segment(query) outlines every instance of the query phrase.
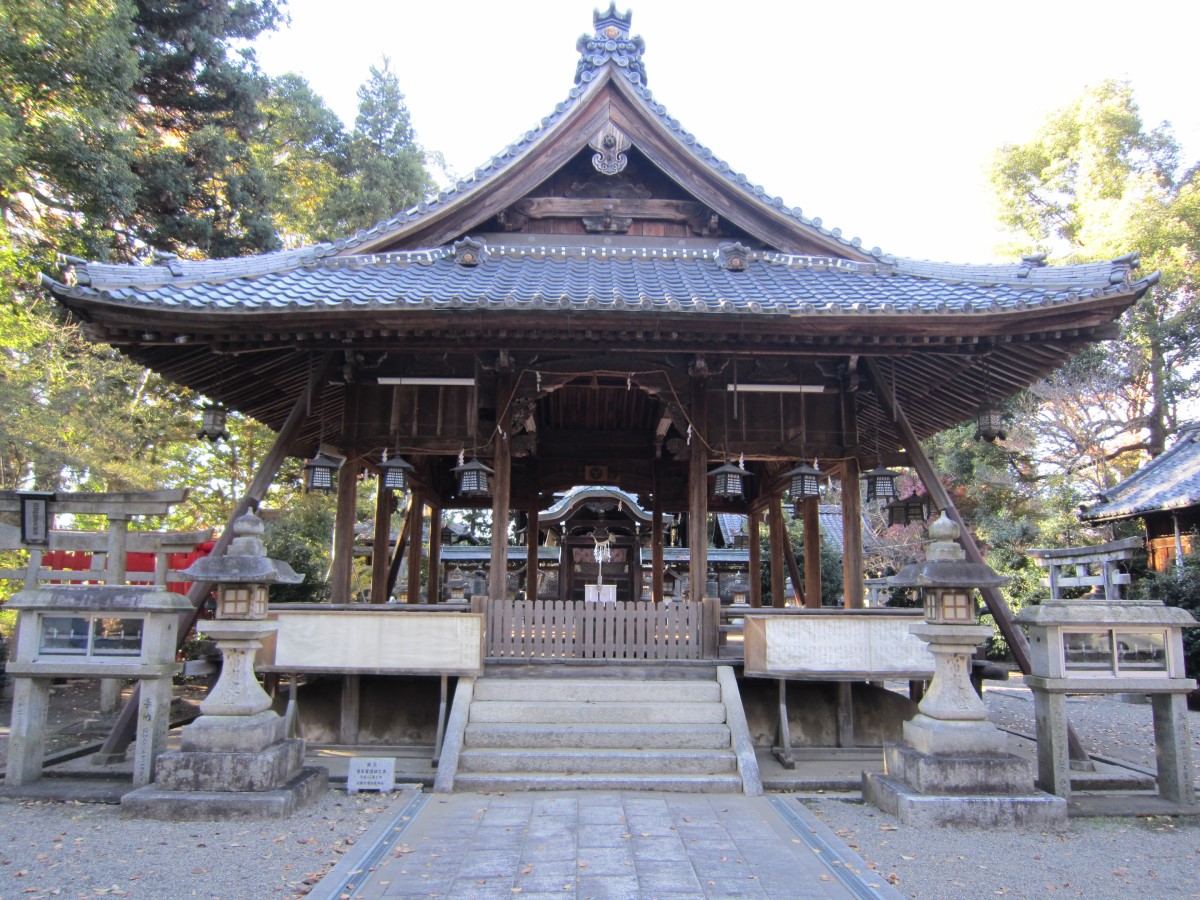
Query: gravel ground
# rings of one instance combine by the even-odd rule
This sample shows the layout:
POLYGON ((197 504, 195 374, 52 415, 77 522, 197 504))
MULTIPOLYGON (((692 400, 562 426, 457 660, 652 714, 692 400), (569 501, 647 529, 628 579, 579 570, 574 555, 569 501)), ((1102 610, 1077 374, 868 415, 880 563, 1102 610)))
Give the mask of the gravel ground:
MULTIPOLYGON (((805 804, 906 896, 925 898, 1080 896, 1095 898, 1142 896, 1161 897, 1200 897, 1200 818, 1071 819, 1067 832, 1055 833, 924 828, 902 824, 899 820, 863 803, 823 798, 805 804)), ((1070 717, 1088 751, 1154 769, 1152 710, 1147 703, 1124 703, 1110 696, 1096 695, 1070 701, 1070 717)), ((989 686, 984 695, 994 722, 1022 733, 1034 734, 1033 698, 1018 680, 1005 684, 989 686)), ((1190 712, 1197 772, 1200 776, 1200 712, 1190 712)))
POLYGON ((254 900, 302 896, 323 875, 388 806, 394 795, 349 795, 333 790, 316 805, 281 822, 172 823, 122 818, 116 806, 50 802, 0 801, 0 900, 55 897, 67 898, 126 897, 136 900, 178 900, 191 897, 254 900))
MULTIPOLYGON (((115 807, 66 803, 0 801, 0 900, 52 897, 83 898, 106 896, 170 900, 190 897, 247 900, 302 896, 389 804, 391 797, 330 792, 318 805, 283 822, 171 823, 123 819, 115 807)), ((1073 820, 1065 833, 924 829, 908 825, 864 804, 829 798, 812 801, 807 805, 904 895, 922 898, 1084 896, 1099 898, 1135 895, 1200 898, 1200 818, 1073 820)), ((1071 706, 1071 718, 1090 751, 1153 767, 1151 707, 1093 696, 1071 706)), ((986 698, 994 719, 1003 726, 1032 734, 1033 710, 1030 694, 1017 681, 989 688, 986 698)), ((1191 713, 1193 736, 1200 736, 1200 713, 1191 713)))
POLYGON ((904 895, 929 900, 1007 896, 1017 898, 1086 896, 1092 899, 1132 897, 1200 897, 1200 826, 1195 819, 1071 819, 1068 832, 1052 833, 910 827, 868 805, 837 800, 816 800, 805 804, 904 895))

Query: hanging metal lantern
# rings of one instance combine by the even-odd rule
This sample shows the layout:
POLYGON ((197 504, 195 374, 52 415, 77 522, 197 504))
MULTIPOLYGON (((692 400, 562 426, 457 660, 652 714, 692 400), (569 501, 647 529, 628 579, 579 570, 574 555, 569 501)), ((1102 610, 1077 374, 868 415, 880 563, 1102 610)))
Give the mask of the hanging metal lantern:
POLYGON ((214 443, 221 439, 230 440, 230 435, 226 428, 228 410, 224 406, 218 403, 208 404, 202 408, 202 423, 196 438, 206 439, 214 443))
POLYGON ((489 476, 495 472, 480 462, 475 457, 468 462, 455 467, 451 471, 457 474, 459 479, 458 495, 465 497, 486 497, 491 495, 489 476))
POLYGON ((877 466, 862 475, 862 479, 866 484, 866 498, 868 502, 879 500, 891 500, 897 496, 896 479, 902 474, 883 466, 881 462, 877 466))
POLYGON ((990 377, 990 367, 988 359, 984 356, 983 363, 984 398, 977 413, 977 429, 974 436, 976 441, 981 440, 991 443, 998 439, 1004 440, 1007 436, 1004 426, 1002 410, 999 405, 992 400, 993 395, 990 377))
POLYGON ((929 508, 927 497, 916 494, 915 490, 909 495, 902 499, 896 499, 886 505, 889 526, 907 526, 917 522, 922 523, 927 520, 929 508))
POLYGON ((407 488, 407 482, 410 472, 414 471, 414 466, 398 455, 389 459, 385 450, 382 461, 379 466, 379 483, 381 488, 398 492, 404 492, 407 488))
POLYGON ((810 466, 803 463, 787 473, 790 480, 789 492, 792 500, 796 501, 819 496, 820 492, 820 481, 826 477, 815 464, 814 459, 814 465, 810 466))
POLYGON ((744 480, 752 474, 740 466, 736 466, 731 463, 727 463, 709 472, 707 476, 715 478, 713 494, 715 498, 726 499, 743 499, 745 495, 744 488, 744 480))
POLYGON ((1005 440, 1007 436, 1004 424, 1002 411, 999 406, 986 399, 977 412, 977 429, 974 436, 977 441, 981 440, 992 443, 998 439, 1005 440))
POLYGON ((314 457, 305 466, 305 492, 318 491, 330 493, 336 489, 335 474, 342 466, 342 461, 331 458, 319 450, 314 457))

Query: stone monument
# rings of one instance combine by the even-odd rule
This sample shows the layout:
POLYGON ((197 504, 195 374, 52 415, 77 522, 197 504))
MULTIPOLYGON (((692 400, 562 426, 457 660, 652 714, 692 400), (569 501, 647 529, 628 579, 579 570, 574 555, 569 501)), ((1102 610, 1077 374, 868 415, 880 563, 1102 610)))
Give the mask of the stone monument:
POLYGON ((272 702, 257 680, 253 666, 256 652, 277 627, 267 619, 268 585, 296 583, 303 579, 285 563, 267 558, 261 536, 264 527, 256 515, 248 513, 234 523, 235 536, 225 556, 200 559, 181 574, 191 580, 215 583, 217 587, 217 618, 204 626, 224 657, 220 678, 200 707, 202 716, 182 730, 181 750, 164 753, 158 759, 154 783, 122 797, 122 810, 131 815, 162 819, 281 818, 317 799, 327 788, 327 770, 303 767, 304 741, 286 736, 285 720, 271 709, 272 702))
POLYGON ((969 563, 957 541, 960 527, 942 514, 929 529, 931 540, 924 563, 911 564, 891 579, 892 586, 919 589, 924 603, 925 621, 911 627, 911 633, 928 643, 935 662, 934 676, 914 718, 903 725, 903 742, 885 746, 885 774, 863 772, 863 799, 909 823, 922 824, 1056 828, 1066 824, 1066 802, 1035 789, 1032 762, 1007 751, 1007 736, 988 720, 987 708, 970 683, 971 658, 978 644, 991 633, 990 627, 978 624, 974 593, 977 587, 1002 585, 1008 581, 982 563, 969 563))

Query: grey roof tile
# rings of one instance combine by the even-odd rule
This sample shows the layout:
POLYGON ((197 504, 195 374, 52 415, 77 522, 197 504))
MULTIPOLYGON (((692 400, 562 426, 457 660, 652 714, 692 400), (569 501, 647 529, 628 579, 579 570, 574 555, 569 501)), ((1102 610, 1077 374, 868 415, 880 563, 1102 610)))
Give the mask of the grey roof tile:
POLYGON ((1171 510, 1200 505, 1200 424, 1193 424, 1181 431, 1173 445, 1164 453, 1115 486, 1104 492, 1102 501, 1082 511, 1080 516, 1086 521, 1101 521, 1133 517, 1151 512, 1171 510))
POLYGON ((240 269, 226 266, 224 260, 188 264, 178 276, 164 266, 132 267, 84 264, 77 286, 54 285, 56 292, 69 296, 104 299, 126 305, 243 310, 354 306, 454 307, 602 310, 623 309, 687 313, 879 316, 904 314, 955 315, 1013 311, 1131 290, 1132 264, 1123 261, 1041 269, 1036 280, 1008 276, 1008 267, 954 267, 956 278, 944 278, 944 269, 928 267, 914 271, 905 266, 760 252, 752 253, 744 271, 733 272, 719 265, 719 250, 656 250, 584 247, 543 248, 488 246, 478 266, 460 266, 447 248, 395 253, 339 257, 317 254, 270 254, 273 270, 261 264, 240 269))

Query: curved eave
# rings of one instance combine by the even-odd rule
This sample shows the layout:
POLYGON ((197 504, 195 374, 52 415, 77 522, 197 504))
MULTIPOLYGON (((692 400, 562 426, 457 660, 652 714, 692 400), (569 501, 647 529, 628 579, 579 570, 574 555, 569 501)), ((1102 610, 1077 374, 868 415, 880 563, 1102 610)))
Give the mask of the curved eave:
POLYGON ((607 66, 585 87, 576 87, 556 111, 465 180, 390 221, 334 243, 335 251, 344 255, 380 252, 391 249, 436 246, 460 237, 525 196, 578 154, 608 120, 617 124, 641 152, 686 191, 769 246, 785 252, 810 252, 815 248, 839 257, 863 261, 881 258, 881 251, 865 252, 857 239, 842 239, 840 229, 824 230, 818 220, 810 220, 732 169, 680 127, 646 88, 632 85, 624 75, 607 66))

